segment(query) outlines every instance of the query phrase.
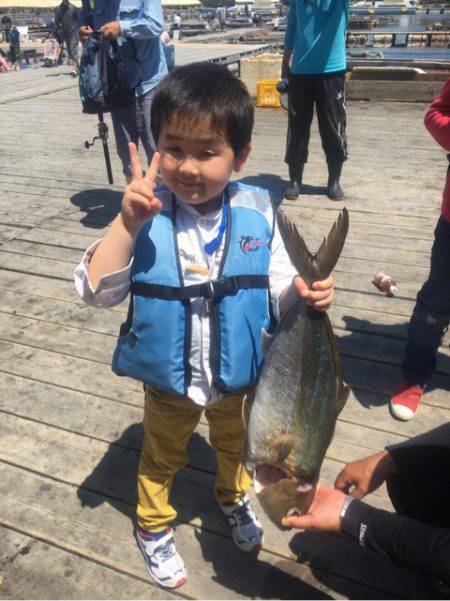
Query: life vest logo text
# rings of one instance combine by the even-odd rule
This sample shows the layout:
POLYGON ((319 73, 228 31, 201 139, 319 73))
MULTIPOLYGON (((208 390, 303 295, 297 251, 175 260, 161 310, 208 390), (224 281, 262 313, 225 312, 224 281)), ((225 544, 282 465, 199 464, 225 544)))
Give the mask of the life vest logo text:
POLYGON ((245 254, 259 250, 260 247, 264 245, 264 242, 258 239, 256 239, 251 236, 242 236, 239 244, 242 251, 245 254))

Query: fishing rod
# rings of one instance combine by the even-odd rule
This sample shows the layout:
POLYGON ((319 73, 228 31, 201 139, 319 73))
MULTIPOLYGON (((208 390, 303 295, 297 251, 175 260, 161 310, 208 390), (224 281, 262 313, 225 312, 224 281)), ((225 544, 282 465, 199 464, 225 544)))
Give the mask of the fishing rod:
POLYGON ((98 116, 98 135, 93 138, 92 142, 87 141, 86 140, 84 144, 86 149, 88 149, 94 145, 96 140, 101 140, 102 142, 103 150, 105 161, 108 179, 109 183, 113 185, 113 179, 112 170, 108 145, 108 125, 104 122, 103 113, 99 111, 98 116))

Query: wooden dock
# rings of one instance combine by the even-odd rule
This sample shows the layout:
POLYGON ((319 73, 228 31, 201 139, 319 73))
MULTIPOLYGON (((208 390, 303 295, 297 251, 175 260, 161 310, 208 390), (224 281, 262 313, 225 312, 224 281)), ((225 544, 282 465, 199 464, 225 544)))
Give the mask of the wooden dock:
MULTIPOLYGON (((83 142, 96 134, 96 117, 83 115, 68 67, 0 75, 0 360, 0 599, 79 599, 223 599, 436 598, 427 578, 397 567, 343 537, 279 531, 263 517, 267 540, 257 560, 236 551, 226 523, 211 494, 216 462, 208 442, 206 422, 202 421, 189 446, 189 465, 176 476, 172 499, 179 512, 176 543, 187 562, 190 578, 185 586, 172 594, 156 588, 149 579, 132 535, 136 496, 136 473, 142 436, 142 392, 140 384, 113 376, 109 364, 117 333, 126 311, 125 304, 108 311, 83 306, 73 288, 72 271, 87 246, 101 236, 120 207, 123 182, 112 139, 110 144, 116 185, 108 186, 101 147, 86 150, 83 142)), ((434 227, 438 217, 446 167, 446 158, 421 124, 426 107, 417 103, 349 103, 348 108, 349 159, 342 175, 351 222, 349 237, 335 272, 337 298, 330 313, 340 346, 345 377, 353 392, 340 417, 321 475, 330 484, 345 463, 450 420, 450 358, 448 334, 440 350, 438 372, 428 390, 419 414, 408 424, 392 420, 386 404, 399 376, 406 328, 417 291, 427 276, 434 227), (398 280, 398 297, 386 298, 371 285, 371 276, 381 268, 398 280)), ((281 200, 288 173, 283 162, 287 119, 283 109, 257 109, 252 154, 241 180, 267 187, 281 200)), ((295 219, 313 250, 328 231, 341 206, 324 197, 326 168, 315 121, 302 196, 296 201, 283 203, 284 210, 295 219)), ((367 498, 375 506, 390 508, 384 488, 367 498)))

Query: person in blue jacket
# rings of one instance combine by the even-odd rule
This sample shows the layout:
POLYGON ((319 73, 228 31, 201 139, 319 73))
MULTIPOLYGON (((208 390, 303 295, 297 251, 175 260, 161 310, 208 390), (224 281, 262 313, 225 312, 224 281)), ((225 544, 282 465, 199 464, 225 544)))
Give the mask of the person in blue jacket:
POLYGON ((160 36, 163 31, 163 17, 161 0, 82 0, 82 7, 78 25, 78 34, 82 42, 86 42, 90 34, 95 30, 99 30, 106 39, 118 40, 125 63, 125 75, 129 85, 135 87, 136 101, 133 107, 116 110, 111 113, 115 135, 117 151, 122 162, 123 171, 129 183, 131 179, 131 164, 128 146, 130 141, 137 145, 140 139, 144 147, 149 165, 156 149, 151 130, 150 113, 155 87, 168 72, 163 47, 160 36))
POLYGON ((217 473, 214 489, 215 498, 229 522, 234 543, 244 552, 256 552, 262 545, 263 531, 246 494, 251 482, 241 460, 244 443, 243 400, 251 401, 262 363, 262 330, 270 331, 272 322, 301 296, 317 310, 326 310, 333 297, 332 277, 308 287, 292 265, 279 232, 268 191, 230 181, 233 172, 241 172, 250 150, 254 108, 246 87, 223 66, 201 62, 176 69, 159 84, 152 104, 152 127, 158 150, 144 178, 135 145, 130 144, 133 180, 125 189, 121 211, 104 237, 89 248, 74 275, 77 289, 85 303, 109 307, 121 302, 130 291, 129 312, 118 339, 112 365, 114 373, 131 377, 145 384, 144 439, 138 476, 137 540, 152 578, 163 587, 175 588, 187 581, 186 565, 175 548, 172 525, 178 514, 168 500, 174 474, 187 463, 186 446, 204 411, 209 427, 209 439, 217 454, 217 473), (154 188, 158 169, 166 185, 154 188))
POLYGON ((333 200, 341 200, 344 196, 340 183, 343 162, 347 159, 346 117, 345 98, 345 77, 346 63, 345 34, 348 18, 349 0, 291 0, 285 35, 281 77, 288 80, 289 100, 289 122, 285 160, 289 168, 290 184, 284 196, 289 199, 296 199, 300 193, 303 175, 304 165, 307 161, 310 130, 315 104, 320 134, 328 168, 327 196, 333 200))

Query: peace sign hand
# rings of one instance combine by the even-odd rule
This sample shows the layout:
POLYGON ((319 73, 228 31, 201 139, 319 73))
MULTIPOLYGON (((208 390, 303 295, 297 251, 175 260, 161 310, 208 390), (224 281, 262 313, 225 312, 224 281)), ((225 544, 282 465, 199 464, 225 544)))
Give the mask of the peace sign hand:
POLYGON ((123 222, 125 227, 132 236, 136 236, 142 226, 149 220, 156 216, 162 208, 161 202, 154 196, 153 191, 158 171, 159 159, 159 154, 155 153, 151 163, 145 176, 144 177, 136 145, 133 143, 129 143, 129 148, 132 172, 132 181, 126 186, 122 204, 121 213, 123 222))

